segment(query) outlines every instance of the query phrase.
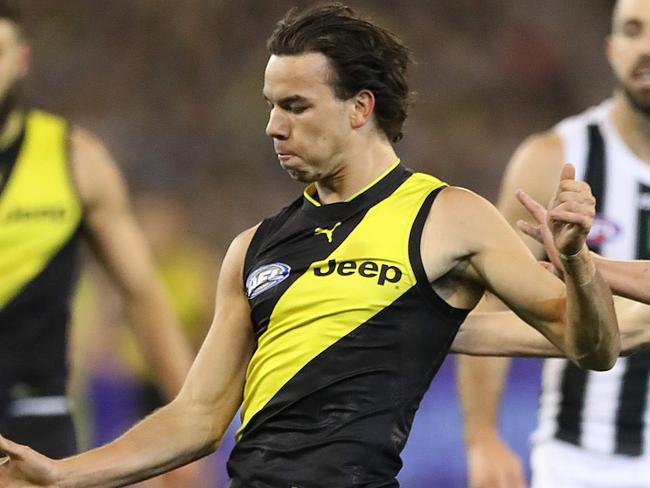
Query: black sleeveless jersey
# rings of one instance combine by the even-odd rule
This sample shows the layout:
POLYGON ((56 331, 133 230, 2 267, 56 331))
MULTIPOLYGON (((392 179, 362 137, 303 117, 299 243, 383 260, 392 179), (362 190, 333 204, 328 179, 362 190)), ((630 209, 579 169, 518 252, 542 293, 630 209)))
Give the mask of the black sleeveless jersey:
POLYGON ((401 454, 422 396, 443 360, 467 311, 452 308, 434 293, 426 277, 420 255, 421 234, 430 207, 443 183, 431 176, 409 172, 398 162, 376 181, 346 201, 322 206, 312 197, 313 187, 286 209, 260 225, 248 249, 244 266, 244 279, 258 346, 248 366, 242 410, 242 426, 228 464, 232 488, 396 487, 401 454))
POLYGON ((26 116, 23 134, 11 148, 3 153, 0 192, 0 410, 8 398, 10 389, 19 384, 25 396, 61 395, 65 394, 66 370, 66 327, 69 319, 70 297, 75 273, 76 253, 81 217, 81 207, 70 173, 68 151, 68 125, 63 119, 40 111, 31 111, 26 116))

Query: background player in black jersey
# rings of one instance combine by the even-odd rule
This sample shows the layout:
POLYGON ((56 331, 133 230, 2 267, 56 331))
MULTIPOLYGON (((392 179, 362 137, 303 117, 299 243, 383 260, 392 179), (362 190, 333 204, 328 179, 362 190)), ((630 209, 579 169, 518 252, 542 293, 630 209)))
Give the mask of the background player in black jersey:
MULTIPOLYGON (((511 225, 527 217, 514 196, 515 188, 522 188, 540 202, 548 201, 554 191, 562 165, 568 160, 585 168, 579 175, 603 190, 599 199, 597 232, 589 242, 608 257, 629 260, 649 257, 646 192, 650 177, 650 3, 646 0, 619 0, 614 5, 611 30, 607 43, 607 56, 616 79, 614 97, 581 114, 564 120, 552 130, 528 138, 515 153, 505 175, 498 207, 511 225)), ((646 353, 619 362, 611 372, 585 374, 555 359, 545 363, 538 430, 534 435, 531 461, 533 487, 645 487, 650 483, 649 386, 650 357, 646 353)), ((465 437, 468 453, 468 472, 471 488, 525 486, 521 462, 500 437, 497 422, 500 400, 509 362, 504 359, 459 358, 459 383, 465 418, 465 437)), ((617 262, 596 258, 597 266, 617 294, 648 303, 648 263, 641 261, 617 262)), ((650 321, 648 306, 623 300, 616 302, 621 331, 629 321, 650 321)), ((535 254, 541 257, 544 249, 529 239, 528 244, 535 254)))
POLYGON ((23 33, 19 13, 11 3, 1 2, 0 7, 0 218, 0 281, 3 287, 0 308, 0 431, 57 457, 74 454, 76 450, 69 404, 65 396, 67 326, 70 296, 77 267, 76 244, 79 228, 123 296, 126 311, 166 398, 173 398, 180 388, 191 362, 191 352, 171 310, 155 271, 151 255, 130 210, 124 182, 107 150, 93 135, 77 127, 69 127, 61 118, 24 108, 20 99, 22 82, 28 71, 30 60, 30 47, 23 33), (41 245, 57 222, 56 215, 81 214, 63 241, 42 249, 48 256, 33 271, 15 278, 18 269, 41 258, 33 249, 41 245), (43 210, 60 204, 43 196, 52 191, 71 202, 48 214, 43 210), (50 167, 60 164, 61 179, 50 179, 50 167), (68 185, 68 169, 73 185, 68 185))
MULTIPOLYGON (((406 76, 411 54, 394 35, 363 19, 341 5, 328 5, 291 13, 279 24, 269 43, 271 55, 265 71, 264 93, 270 112, 266 132, 272 139, 280 164, 296 180, 313 184, 309 205, 341 209, 357 198, 370 198, 369 190, 393 167, 410 179, 408 171, 398 167, 393 144, 400 139, 410 97, 406 76)), ((593 265, 584 243, 591 221, 588 215, 594 204, 587 185, 574 181, 571 167, 567 166, 552 206, 554 241, 564 265, 566 286, 540 267, 492 205, 472 192, 458 188, 442 188, 429 212, 423 214, 421 241, 413 244, 413 253, 421 258, 427 296, 437 295, 438 307, 457 319, 475 306, 487 287, 581 367, 608 369, 619 353, 619 336, 610 292, 593 265)), ((194 460, 214 450, 242 401, 247 368, 261 343, 256 340, 250 302, 244 290, 243 263, 258 228, 249 229, 236 238, 226 254, 220 275, 213 324, 178 397, 112 443, 77 456, 54 461, 12 441, 0 439, 0 448, 11 457, 0 468, 0 482, 6 486, 116 486, 146 478, 194 460)), ((377 478, 373 460, 384 455, 384 449, 395 449, 390 440, 397 436, 404 441, 414 412, 394 412, 394 420, 406 433, 393 430, 372 432, 386 443, 361 453, 366 465, 334 465, 324 456, 305 466, 297 457, 287 456, 269 482, 266 468, 277 463, 264 443, 251 447, 266 463, 244 474, 253 481, 245 486, 397 486, 398 461, 378 468, 391 471, 377 478), (334 482, 322 473, 330 470, 347 477, 334 482)), ((347 429, 345 406, 325 402, 321 420, 347 429)), ((286 278, 287 267, 277 265, 264 276, 266 286, 286 278)), ((330 296, 302 296, 321 310, 330 296)), ((262 334, 260 339, 276 341, 278 349, 292 349, 282 338, 262 334)), ((349 275, 356 263, 340 263, 339 275, 349 275)), ((292 238, 317 238, 320 245, 328 241, 311 231, 292 238)), ((249 288, 268 290, 260 275, 249 288)), ((434 354, 440 359, 451 344, 439 344, 434 354)), ((362 269, 366 276, 378 276, 371 263, 362 269)), ((277 381, 275 369, 264 371, 269 383, 277 381)), ((345 443, 347 449, 354 449, 354 439, 332 441, 345 443)), ((300 425, 301 434, 322 425, 300 425)), ((374 350, 366 342, 355 345, 360 350, 374 350)), ((305 307, 306 326, 315 319, 305 307)), ((334 233, 342 231, 336 225, 323 227, 334 233)), ((243 486, 241 479, 233 478, 231 487, 243 486)), ((368 288, 368 300, 372 301, 374 288, 368 288)), ((354 378, 341 378, 341 387, 354 378)), ((409 329, 396 322, 394 329, 409 329)), ((404 396, 395 391, 396 403, 404 396)), ((505 337, 503 349, 512 346, 505 337)), ((260 389, 273 387, 262 381, 260 389)), ((356 405, 354 389, 348 391, 356 405)))

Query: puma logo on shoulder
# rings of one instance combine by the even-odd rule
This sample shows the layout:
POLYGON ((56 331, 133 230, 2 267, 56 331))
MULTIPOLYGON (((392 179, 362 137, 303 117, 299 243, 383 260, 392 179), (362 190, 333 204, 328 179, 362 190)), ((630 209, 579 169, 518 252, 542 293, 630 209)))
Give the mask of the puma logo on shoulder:
POLYGON ((317 235, 325 235, 329 243, 331 243, 333 238, 333 233, 336 228, 341 225, 341 222, 338 222, 330 229, 318 227, 315 230, 314 234, 317 235))

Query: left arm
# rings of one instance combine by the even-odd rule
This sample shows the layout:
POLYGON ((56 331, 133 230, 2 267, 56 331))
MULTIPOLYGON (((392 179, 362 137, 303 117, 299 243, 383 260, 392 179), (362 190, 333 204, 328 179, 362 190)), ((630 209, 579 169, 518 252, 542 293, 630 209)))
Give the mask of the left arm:
POLYGON ((428 275, 435 289, 452 305, 467 308, 474 306, 484 289, 488 289, 520 317, 539 331, 568 357, 582 367, 592 369, 610 369, 620 351, 620 340, 611 292, 593 266, 583 245, 589 226, 572 220, 571 198, 580 200, 585 187, 572 180, 569 167, 565 172, 553 204, 555 244, 560 253, 571 254, 579 250, 577 257, 569 258, 565 264, 566 287, 555 277, 539 266, 523 243, 490 203, 470 192, 459 189, 449 188, 442 191, 433 204, 423 235, 422 252, 428 275))
POLYGON ((136 223, 128 202, 126 186, 113 160, 103 145, 90 134, 79 129, 73 129, 71 135, 72 174, 84 209, 84 231, 95 253, 117 286, 124 301, 126 312, 135 332, 137 340, 167 399, 173 399, 182 385, 191 363, 192 355, 187 341, 183 335, 156 272, 153 260, 144 236, 136 223))
POLYGON ((614 294, 646 304, 650 304, 650 261, 646 260, 623 261, 607 259, 592 253, 592 258, 602 276, 608 283, 614 294))
MULTIPOLYGON (((502 311, 500 312, 483 312, 471 313, 461 327, 451 347, 451 352, 476 356, 511 356, 534 357, 565 357, 563 353, 540 333, 532 328, 511 311, 502 311)), ((640 350, 650 348, 650 306, 637 303, 621 311, 617 310, 620 322, 621 350, 621 356, 630 355, 640 350)))

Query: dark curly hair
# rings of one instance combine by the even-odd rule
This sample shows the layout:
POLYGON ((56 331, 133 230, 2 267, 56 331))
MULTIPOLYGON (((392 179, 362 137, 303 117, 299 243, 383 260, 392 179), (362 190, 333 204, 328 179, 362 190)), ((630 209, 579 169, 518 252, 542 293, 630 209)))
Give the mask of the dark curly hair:
POLYGON ((373 92, 376 102, 374 111, 377 124, 391 142, 398 142, 403 136, 402 127, 414 95, 409 88, 407 80, 408 67, 413 62, 410 50, 391 32, 359 16, 350 8, 339 3, 329 3, 308 8, 302 11, 291 9, 277 25, 266 45, 271 55, 298 55, 308 53, 320 53, 326 56, 331 64, 334 76, 332 86, 335 96, 342 100, 347 100, 363 89, 373 92))

